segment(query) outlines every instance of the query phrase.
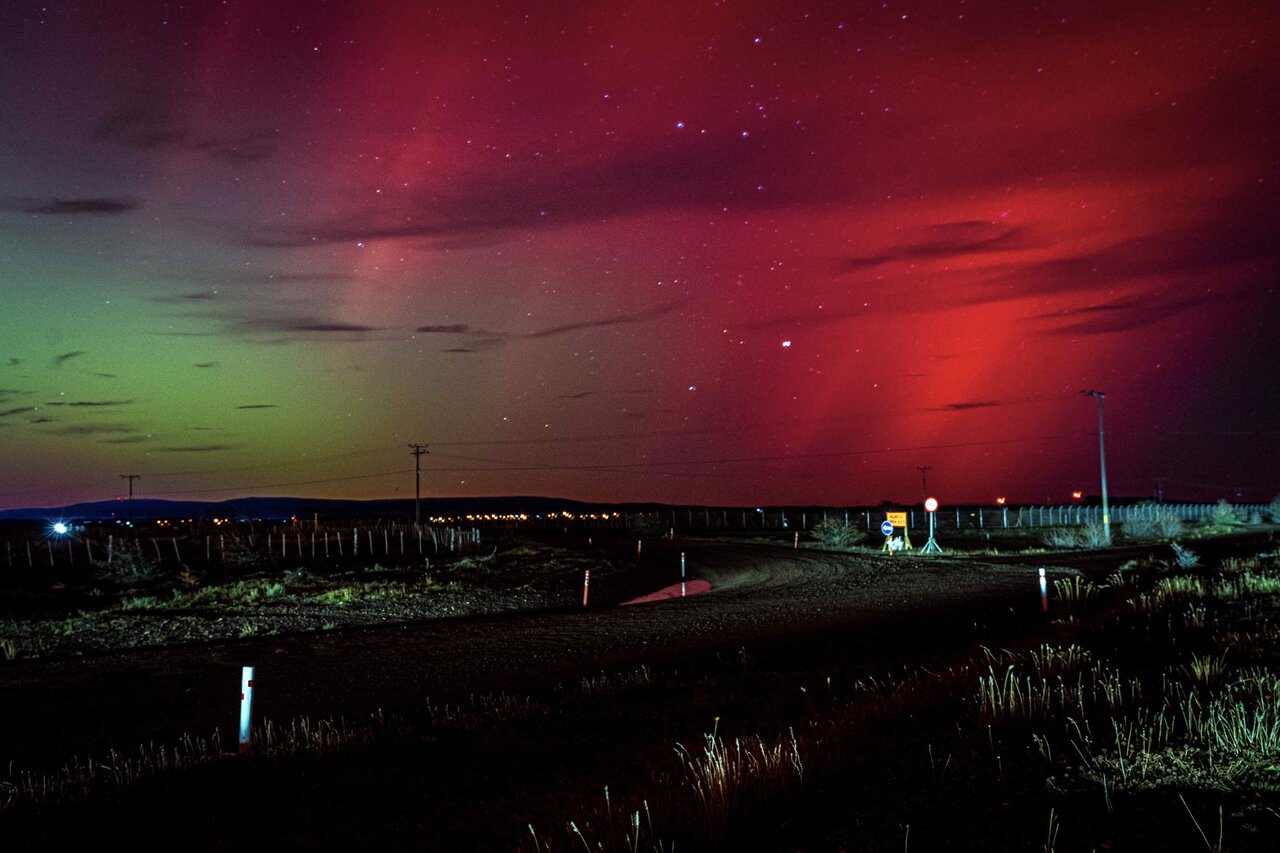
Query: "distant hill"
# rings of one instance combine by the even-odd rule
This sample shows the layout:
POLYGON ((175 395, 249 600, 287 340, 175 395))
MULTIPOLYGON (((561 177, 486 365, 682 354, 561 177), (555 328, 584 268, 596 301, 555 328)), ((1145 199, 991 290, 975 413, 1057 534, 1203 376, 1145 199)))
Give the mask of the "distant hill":
MULTIPOLYGON (((187 501, 135 498, 130 508, 124 500, 108 500, 78 503, 60 507, 11 509, 0 511, 0 521, 42 521, 54 518, 83 521, 121 519, 130 513, 135 520, 184 518, 287 519, 294 516, 305 518, 317 515, 328 518, 413 518, 415 502, 411 499, 340 500, 281 497, 247 497, 218 502, 187 501)), ((607 506, 566 499, 530 496, 422 499, 423 516, 470 514, 503 514, 514 513, 543 514, 565 510, 576 513, 604 510, 607 506)))

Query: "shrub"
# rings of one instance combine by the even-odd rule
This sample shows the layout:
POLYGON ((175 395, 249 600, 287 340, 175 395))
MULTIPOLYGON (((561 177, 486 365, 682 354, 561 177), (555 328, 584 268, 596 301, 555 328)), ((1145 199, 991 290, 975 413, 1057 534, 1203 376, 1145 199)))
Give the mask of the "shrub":
POLYGON ((1079 540, 1076 533, 1073 529, 1059 527, 1047 530, 1043 535, 1043 540, 1048 547, 1059 549, 1071 549, 1079 547, 1079 540))
POLYGON ((1199 556, 1189 549, 1174 541, 1171 545, 1173 553, 1173 560, 1175 565, 1181 569, 1192 569, 1200 566, 1200 560, 1199 556))
POLYGON ((1272 499, 1267 509, 1267 516, 1272 523, 1280 523, 1280 495, 1278 495, 1272 499))
POLYGON ((1068 528, 1062 527, 1049 529, 1043 536, 1045 544, 1055 549, 1073 549, 1105 547, 1110 544, 1106 534, 1106 527, 1100 523, 1090 523, 1078 528, 1068 528))
POLYGON ((828 518, 816 526, 813 530, 813 535, 816 541, 823 546, 832 550, 850 550, 865 539, 865 532, 840 520, 828 518))
POLYGON ((1164 505, 1149 503, 1133 507, 1133 518, 1123 526, 1124 533, 1131 538, 1142 539, 1150 538, 1161 539, 1174 539, 1183 532, 1183 521, 1172 508, 1164 505))
POLYGON ((1077 537, 1081 547, 1088 548, 1095 548, 1106 547, 1111 544, 1106 526, 1096 522, 1091 522, 1080 528, 1077 532, 1077 537))
POLYGON ((1238 510, 1224 499, 1220 499, 1214 509, 1211 523, 1214 528, 1227 528, 1240 525, 1243 521, 1238 510))

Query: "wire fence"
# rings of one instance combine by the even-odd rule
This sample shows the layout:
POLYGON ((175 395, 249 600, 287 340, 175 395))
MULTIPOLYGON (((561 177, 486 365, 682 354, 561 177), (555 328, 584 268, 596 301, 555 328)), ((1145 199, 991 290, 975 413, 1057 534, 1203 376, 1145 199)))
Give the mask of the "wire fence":
MULTIPOLYGON (((153 521, 132 527, 113 522, 77 526, 64 534, 48 530, 3 538, 0 566, 11 569, 94 567, 100 569, 247 566, 263 563, 302 565, 322 559, 334 564, 375 560, 408 561, 444 554, 463 554, 480 550, 483 532, 599 530, 654 535, 673 533, 776 531, 806 532, 833 520, 868 531, 878 530, 889 512, 906 513, 908 531, 927 530, 929 514, 918 508, 879 507, 664 508, 635 511, 567 512, 532 515, 472 515, 440 519, 421 525, 392 520, 374 522, 295 521, 282 523, 221 520, 153 521)), ((1036 505, 1009 507, 972 505, 940 508, 934 518, 936 531, 1026 531, 1102 524, 1102 507, 1093 505, 1036 505)), ((1191 523, 1211 521, 1222 512, 1223 503, 1143 503, 1110 506, 1111 523, 1118 526, 1170 517, 1191 523)), ((1246 522, 1270 517, 1269 504, 1227 504, 1234 517, 1246 522)))

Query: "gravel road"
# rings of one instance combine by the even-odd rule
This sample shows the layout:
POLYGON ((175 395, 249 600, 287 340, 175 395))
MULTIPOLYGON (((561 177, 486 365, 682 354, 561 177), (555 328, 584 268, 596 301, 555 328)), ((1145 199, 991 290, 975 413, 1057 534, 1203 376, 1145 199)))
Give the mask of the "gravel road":
MULTIPOLYGON (((962 643, 975 635, 968 628, 984 615, 1016 607, 1023 614, 1039 609, 1034 566, 911 557, 870 557, 705 541, 646 543, 646 556, 678 566, 677 551, 687 551, 690 576, 710 581, 711 594, 629 607, 603 606, 454 619, 176 647, 149 648, 69 659, 17 661, 0 666, 0 758, 21 767, 49 767, 66 759, 149 742, 169 744, 185 733, 205 737, 218 727, 228 737, 235 729, 241 664, 256 665, 255 715, 285 721, 296 716, 365 715, 378 709, 410 712, 423 706, 493 691, 534 692, 601 672, 667 665, 698 654, 835 638, 864 650, 871 661, 896 645, 962 643)), ((592 589, 593 599, 609 600, 606 590, 592 589)))

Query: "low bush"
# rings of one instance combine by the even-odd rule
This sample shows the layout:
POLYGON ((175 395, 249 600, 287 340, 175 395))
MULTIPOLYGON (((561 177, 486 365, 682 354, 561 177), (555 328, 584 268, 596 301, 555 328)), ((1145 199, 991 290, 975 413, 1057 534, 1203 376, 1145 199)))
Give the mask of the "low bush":
POLYGON ((815 539, 821 546, 834 550, 850 550, 864 540, 866 536, 865 532, 840 520, 828 518, 816 526, 812 532, 815 539))

